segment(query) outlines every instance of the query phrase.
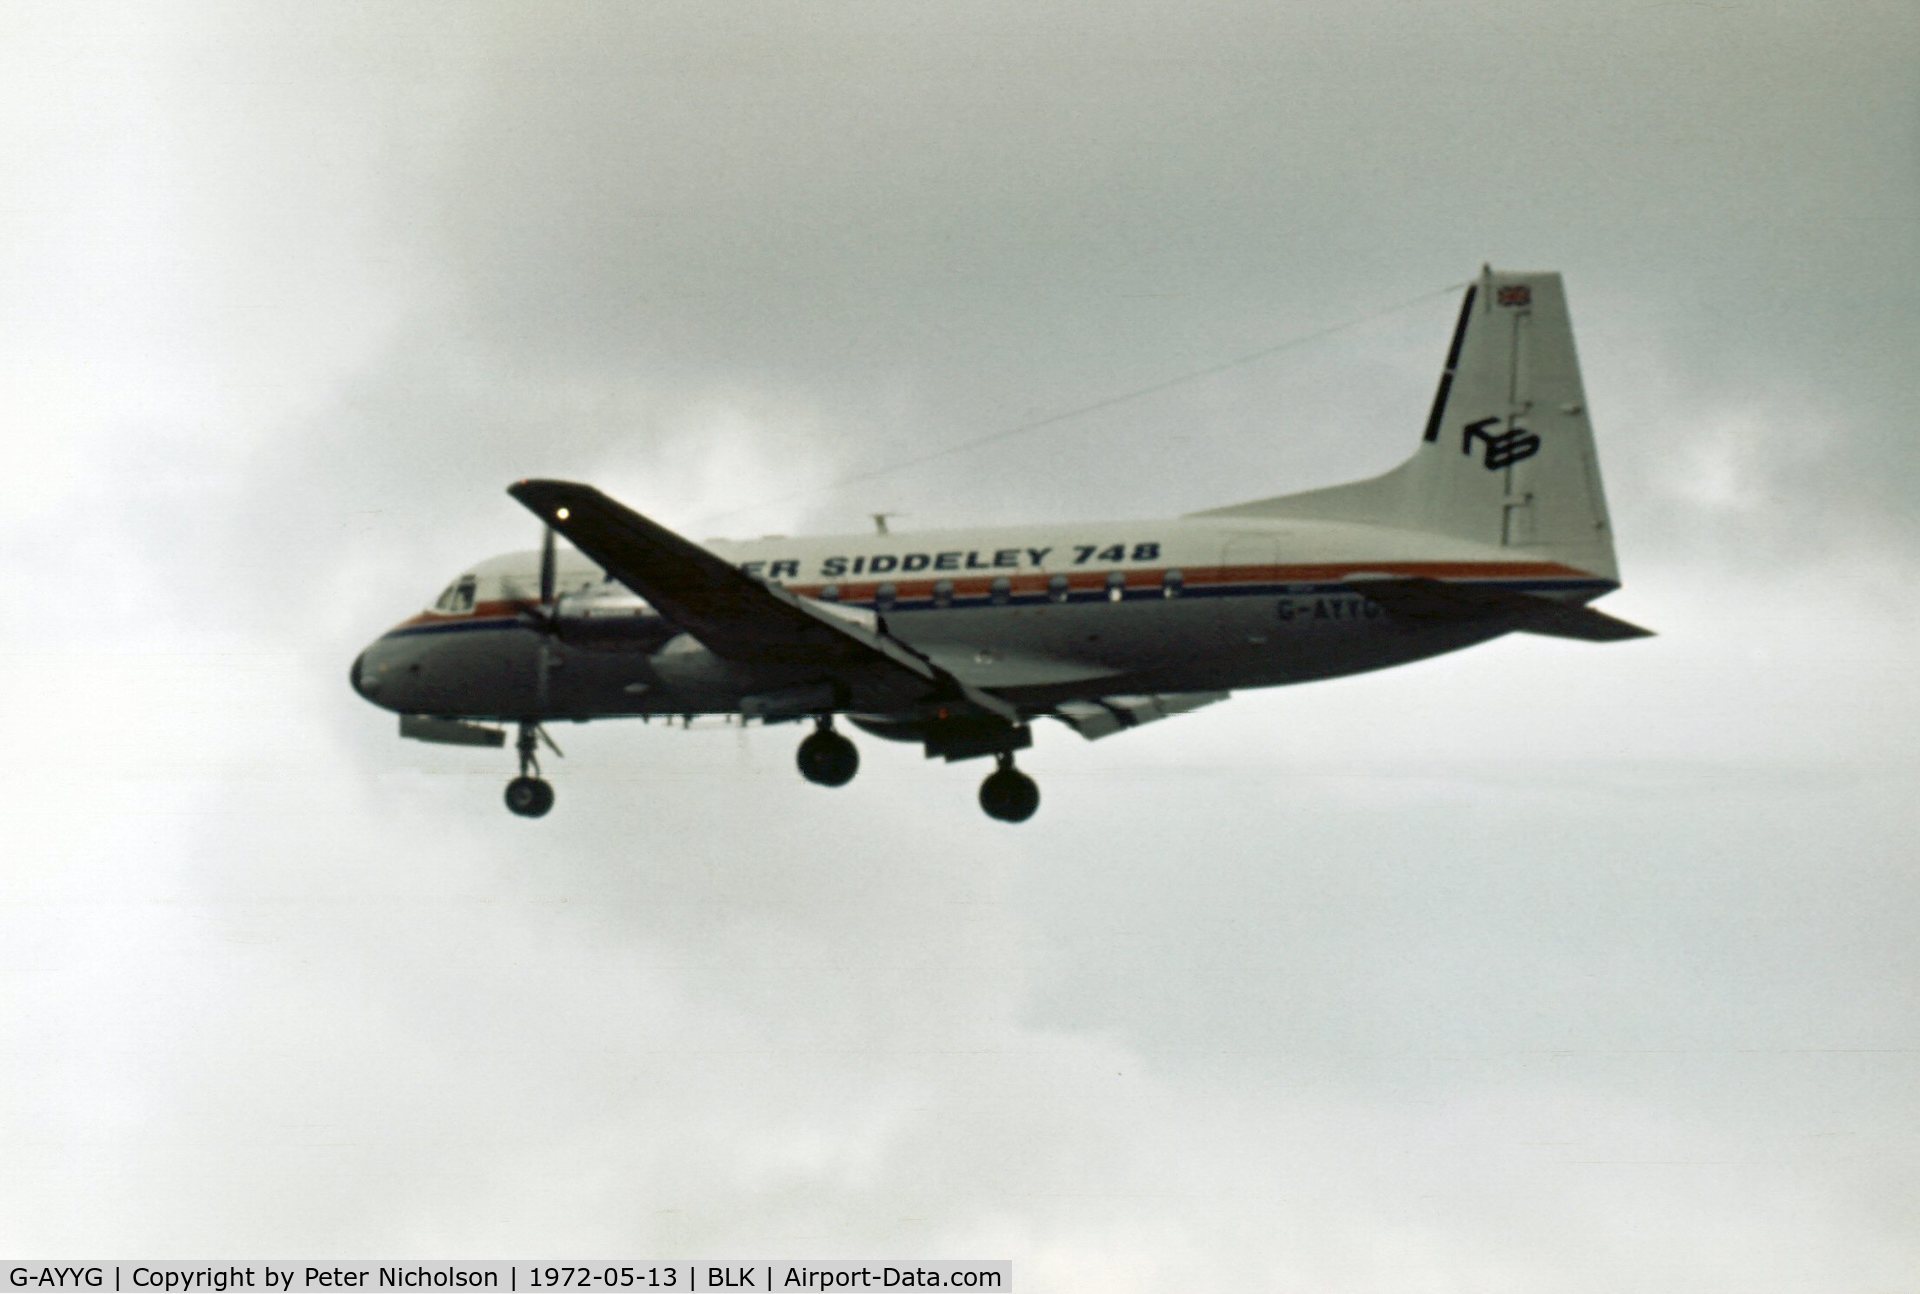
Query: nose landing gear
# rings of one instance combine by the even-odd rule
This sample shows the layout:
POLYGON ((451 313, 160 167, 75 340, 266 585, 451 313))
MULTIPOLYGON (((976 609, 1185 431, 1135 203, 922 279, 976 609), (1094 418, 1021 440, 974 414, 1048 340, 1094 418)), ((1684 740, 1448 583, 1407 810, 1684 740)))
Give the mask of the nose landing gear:
POLYGON ((831 787, 843 786, 853 779, 859 768, 859 749, 847 738, 833 729, 831 715, 819 719, 817 729, 802 741, 797 751, 796 762, 803 777, 816 784, 831 787))
POLYGON ((507 784, 504 799, 509 810, 518 816, 537 818, 543 816, 552 808, 555 801, 555 793, 551 785, 538 775, 540 771, 537 755, 538 744, 542 740, 559 756, 560 750, 537 723, 524 722, 519 725, 516 745, 521 773, 507 784))
POLYGON ((997 769, 984 780, 980 788, 979 799, 982 808, 991 818, 1010 823, 1023 822, 1032 817, 1040 804, 1040 794, 1036 782, 1015 767, 1010 752, 996 755, 997 769))
POLYGON ((525 817, 541 817, 550 810, 555 800, 555 794, 550 783, 537 777, 519 776, 509 781, 504 797, 508 808, 517 815, 525 817))

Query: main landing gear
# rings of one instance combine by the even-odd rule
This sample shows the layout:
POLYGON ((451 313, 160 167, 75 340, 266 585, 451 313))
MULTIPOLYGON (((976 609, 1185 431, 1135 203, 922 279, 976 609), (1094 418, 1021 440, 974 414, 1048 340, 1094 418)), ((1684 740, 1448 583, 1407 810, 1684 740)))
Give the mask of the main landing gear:
POLYGON ((802 741, 798 749, 796 761, 802 776, 812 783, 830 787, 845 786, 856 775, 859 765, 858 749, 848 738, 834 730, 831 715, 818 720, 816 730, 802 741))
POLYGON ((536 818, 543 816, 552 808, 555 801, 555 792, 550 784, 538 775, 537 745, 542 739, 558 755, 560 751, 538 724, 524 722, 518 725, 517 749, 521 774, 507 784, 504 799, 509 810, 518 816, 536 818))
POLYGON ((982 808, 991 818, 1010 823, 1023 822, 1032 817, 1040 804, 1040 794, 1036 782, 1015 767, 1011 753, 996 754, 997 769, 984 780, 980 788, 979 799, 982 808))
MULTIPOLYGON (((893 740, 925 742, 929 757, 944 756, 948 761, 993 754, 998 768, 983 781, 978 796, 982 808, 991 818, 1012 824, 1029 820, 1039 808, 1040 794, 1035 781, 1014 766, 1013 750, 1031 743, 1026 727, 1007 727, 1004 731, 932 730, 926 725, 858 719, 858 726, 893 740)), ((815 730, 800 743, 795 758, 802 777, 818 785, 836 787, 848 784, 859 770, 859 752, 852 742, 835 730, 832 715, 817 715, 815 730)))

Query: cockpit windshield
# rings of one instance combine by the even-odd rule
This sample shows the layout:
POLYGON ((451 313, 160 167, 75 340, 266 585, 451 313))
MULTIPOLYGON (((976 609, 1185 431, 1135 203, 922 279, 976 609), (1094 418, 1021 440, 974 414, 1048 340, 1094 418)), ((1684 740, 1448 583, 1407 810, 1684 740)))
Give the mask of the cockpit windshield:
POLYGON ((443 614, 468 614, 474 609, 477 580, 474 574, 465 574, 448 586, 435 603, 433 609, 443 614))

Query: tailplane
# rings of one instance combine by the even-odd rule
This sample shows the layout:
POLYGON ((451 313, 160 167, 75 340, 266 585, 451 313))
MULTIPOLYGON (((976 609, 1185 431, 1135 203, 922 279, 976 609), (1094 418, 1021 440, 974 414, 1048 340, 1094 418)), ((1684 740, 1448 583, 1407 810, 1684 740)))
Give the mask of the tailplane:
POLYGON ((1196 515, 1222 518, 1335 520, 1425 531, 1513 549, 1518 553, 1559 562, 1618 584, 1618 575, 1601 480, 1561 277, 1556 273, 1506 273, 1487 269, 1468 287, 1420 446, 1412 457, 1390 472, 1369 480, 1218 509, 1196 515))

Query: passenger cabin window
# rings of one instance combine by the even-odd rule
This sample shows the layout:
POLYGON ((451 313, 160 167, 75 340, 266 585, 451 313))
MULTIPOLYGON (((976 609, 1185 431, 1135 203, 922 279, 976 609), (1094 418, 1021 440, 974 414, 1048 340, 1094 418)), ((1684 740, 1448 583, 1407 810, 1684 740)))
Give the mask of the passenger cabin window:
POLYGON ((955 590, 953 581, 949 579, 941 579, 935 583, 933 590, 933 600, 936 607, 946 608, 952 605, 955 590))
POLYGON ((1058 603, 1063 603, 1067 601, 1069 596, 1069 580, 1065 574, 1056 574, 1049 578, 1048 589, 1049 600, 1058 603))
POLYGON ((1168 569, 1163 576, 1163 597, 1170 599, 1180 597, 1184 588, 1184 579, 1183 572, 1178 569, 1168 569))
POLYGON ((474 609, 477 584, 477 578, 470 574, 463 576, 448 586, 435 604, 433 609, 446 614, 468 614, 474 609))
POLYGON ((820 595, 821 600, 829 602, 838 602, 841 597, 841 590, 839 584, 830 584, 824 587, 820 595))
POLYGON ((1123 601, 1126 583, 1126 574, 1121 571, 1113 571, 1108 574, 1106 578, 1107 598, 1113 602, 1123 601))
POLYGON ((875 601, 876 609, 880 611, 888 611, 894 608, 897 596, 896 586, 892 583, 883 583, 877 587, 875 601))
POLYGON ((1009 602, 1011 594, 1011 582, 1008 577, 1002 576, 994 579, 990 586, 990 600, 993 605, 1005 605, 1009 602))

